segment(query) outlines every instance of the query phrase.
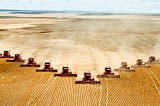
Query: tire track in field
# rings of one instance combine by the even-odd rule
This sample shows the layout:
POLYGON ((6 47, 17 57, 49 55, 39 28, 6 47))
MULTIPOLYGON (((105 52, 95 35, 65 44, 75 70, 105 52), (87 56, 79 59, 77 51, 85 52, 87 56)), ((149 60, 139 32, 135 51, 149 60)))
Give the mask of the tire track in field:
POLYGON ((7 102, 3 103, 4 105, 7 104, 14 104, 15 102, 16 101, 20 99, 17 99, 21 96, 19 95, 22 95, 25 88, 28 84, 30 79, 31 78, 27 78, 27 77, 31 77, 30 74, 33 75, 33 73, 29 73, 28 70, 23 70, 24 71, 17 69, 17 70, 12 76, 11 75, 9 79, 6 79, 6 81, 9 80, 15 83, 9 84, 10 86, 4 86, 6 90, 5 93, 6 94, 8 94, 6 95, 10 97, 8 97, 5 99, 3 99, 7 102), (11 86, 12 88, 13 87, 14 89, 9 90, 11 86), (27 73, 25 72, 27 71, 27 73), (14 98, 14 102, 13 100, 14 98))
MULTIPOLYGON (((48 76, 48 73, 42 73, 43 76, 40 77, 43 77, 43 79, 43 80, 40 81, 35 84, 38 85, 34 87, 34 91, 31 93, 31 97, 29 97, 34 99, 28 101, 27 103, 31 104, 29 103, 33 104, 32 103, 36 104, 40 102, 39 100, 39 102, 37 101, 34 100, 39 96, 37 95, 41 95, 41 98, 44 94, 45 93, 41 94, 41 91, 42 90, 44 90, 41 88, 44 88, 44 86, 46 91, 47 86, 46 88, 45 85, 46 87, 46 84, 42 84, 41 86, 42 81, 43 83, 47 83, 50 79, 50 78, 52 78, 54 76, 50 75, 50 77, 48 76), (44 81, 44 78, 46 79, 44 81), (47 78, 48 77, 49 77, 49 79, 47 78)), ((51 52, 48 52, 47 56, 45 52, 44 54, 46 55, 45 58, 50 58, 52 56, 51 52)), ((58 45, 56 43, 53 48, 54 48, 58 45)), ((44 100, 46 99, 42 99, 42 103, 43 101, 44 100)), ((45 91, 42 91, 43 93, 45 91)))
POLYGON ((154 75, 153 70, 152 72, 150 68, 150 70, 145 69, 146 72, 154 85, 156 90, 157 90, 157 91, 160 96, 160 82, 156 76, 154 75))
POLYGON ((0 74, 0 78, 3 79, 4 79, 8 76, 15 72, 18 67, 19 67, 20 63, 17 63, 17 64, 13 66, 7 70, 3 73, 0 74))
POLYGON ((32 94, 34 90, 39 83, 40 81, 44 80, 43 76, 44 78, 44 74, 39 73, 37 74, 33 73, 32 77, 29 79, 28 84, 24 89, 23 93, 22 91, 21 94, 19 96, 18 100, 20 101, 15 103, 18 103, 15 105, 23 105, 21 104, 26 105, 30 103, 29 99, 30 101, 31 98, 30 97, 32 94))
POLYGON ((53 76, 49 73, 42 73, 41 76, 37 82, 36 82, 34 87, 33 88, 32 93, 31 91, 30 96, 27 101, 28 105, 32 104, 36 104, 45 103, 43 102, 47 103, 46 100, 47 99, 49 100, 50 99, 49 96, 49 94, 47 98, 44 98, 42 97, 44 96, 45 96, 45 95, 48 90, 48 86, 49 88, 48 83, 48 81, 49 83, 52 77, 53 76), (41 101, 41 97, 42 98, 44 99, 42 99, 41 101))
POLYGON ((105 78, 100 78, 101 84, 99 87, 100 91, 99 105, 100 106, 108 106, 108 97, 109 99, 108 90, 108 80, 105 78))

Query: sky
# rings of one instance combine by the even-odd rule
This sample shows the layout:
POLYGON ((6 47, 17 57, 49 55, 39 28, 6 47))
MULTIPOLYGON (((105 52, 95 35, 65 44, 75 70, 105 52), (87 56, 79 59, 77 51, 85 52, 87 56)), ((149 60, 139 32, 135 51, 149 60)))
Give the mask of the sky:
POLYGON ((11 9, 30 10, 70 10, 87 11, 97 12, 116 13, 160 13, 160 0, 0 0, 0 9, 11 9))

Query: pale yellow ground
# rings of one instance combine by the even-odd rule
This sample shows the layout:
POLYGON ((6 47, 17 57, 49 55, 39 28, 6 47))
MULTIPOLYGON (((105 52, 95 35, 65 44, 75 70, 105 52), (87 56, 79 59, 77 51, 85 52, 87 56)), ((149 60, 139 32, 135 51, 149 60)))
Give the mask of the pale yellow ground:
POLYGON ((129 65, 134 64, 137 58, 142 58, 146 61, 150 55, 154 55, 158 58, 160 58, 160 20, 159 16, 116 16, 118 15, 110 16, 90 16, 70 14, 61 15, 57 14, 43 15, 41 17, 38 15, 28 15, 12 14, 9 16, 21 16, 20 18, 16 17, 8 17, 0 16, 0 50, 1 54, 5 50, 11 50, 11 54, 18 53, 22 53, 23 58, 26 59, 29 57, 36 57, 36 61, 42 65, 44 61, 51 61, 54 67, 61 71, 61 67, 64 65, 69 65, 72 71, 78 73, 78 78, 57 78, 53 77, 53 73, 35 73, 36 68, 20 68, 18 63, 6 63, 4 59, 0 59, 0 74, 1 82, 0 92, 1 96, 0 100, 2 105, 42 105, 40 106, 49 105, 57 106, 62 105, 74 106, 79 105, 84 106, 91 105, 89 106, 97 105, 101 106, 126 105, 131 106, 140 105, 138 106, 147 105, 155 106, 159 104, 160 98, 159 94, 160 86, 160 70, 159 66, 153 66, 152 69, 137 69, 135 73, 121 72, 121 79, 100 79, 103 84, 97 85, 75 85, 74 82, 82 77, 84 71, 90 70, 93 74, 94 77, 103 72, 105 66, 111 66, 112 68, 116 68, 120 66, 121 61, 127 61, 129 65))

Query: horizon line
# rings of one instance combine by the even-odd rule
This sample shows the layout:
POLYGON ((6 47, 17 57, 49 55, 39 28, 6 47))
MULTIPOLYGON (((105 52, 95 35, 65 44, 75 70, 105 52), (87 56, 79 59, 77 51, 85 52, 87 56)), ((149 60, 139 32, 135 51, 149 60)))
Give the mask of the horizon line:
POLYGON ((87 11, 81 10, 50 10, 36 9, 1 9, 0 7, 0 12, 6 12, 4 11, 8 12, 7 11, 11 13, 34 13, 32 14, 37 13, 79 13, 94 14, 107 14, 105 15, 109 14, 113 15, 111 14, 115 15, 113 14, 119 14, 120 16, 120 14, 124 15, 122 14, 127 15, 127 14, 130 15, 160 15, 160 13, 153 13, 139 12, 114 12, 100 11, 89 11, 85 10, 87 11))

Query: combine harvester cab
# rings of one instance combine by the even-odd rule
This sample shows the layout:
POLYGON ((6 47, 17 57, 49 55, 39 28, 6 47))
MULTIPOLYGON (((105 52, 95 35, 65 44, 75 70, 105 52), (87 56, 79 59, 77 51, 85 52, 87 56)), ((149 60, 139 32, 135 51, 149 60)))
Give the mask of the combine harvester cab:
POLYGON ((137 59, 137 63, 134 65, 130 67, 135 68, 150 68, 152 66, 145 64, 144 64, 142 59, 137 59))
POLYGON ((135 69, 134 68, 128 67, 128 66, 127 62, 121 62, 121 67, 119 69, 115 69, 115 71, 124 71, 131 72, 135 72, 135 69))
POLYGON ((51 63, 49 62, 45 62, 44 68, 42 69, 37 69, 36 72, 57 72, 58 70, 53 68, 52 66, 51 68, 51 63))
POLYGON ((36 63, 34 58, 30 58, 29 57, 28 62, 27 64, 22 64, 19 66, 24 67, 40 67, 40 65, 36 63))
POLYGON ((62 72, 59 74, 54 74, 54 76, 69 77, 77 77, 77 74, 72 74, 72 72, 69 72, 69 67, 63 66, 62 68, 62 72))
POLYGON ((1 53, 0 57, 1 56, 0 58, 14 58, 14 56, 11 56, 9 51, 4 51, 3 57, 1 53))
POLYGON ((147 64, 160 64, 160 60, 156 60, 156 57, 154 56, 150 56, 148 62, 144 63, 147 64))
POLYGON ((95 81, 95 79, 91 77, 91 73, 89 72, 85 72, 84 75, 83 79, 80 81, 76 81, 75 84, 100 84, 100 81, 95 81))
POLYGON ((105 71, 104 74, 100 75, 97 75, 97 78, 120 78, 120 75, 118 74, 113 73, 111 67, 105 67, 105 71))
POLYGON ((24 62, 26 61, 22 59, 21 54, 15 54, 15 56, 13 60, 7 60, 7 62, 24 62))

